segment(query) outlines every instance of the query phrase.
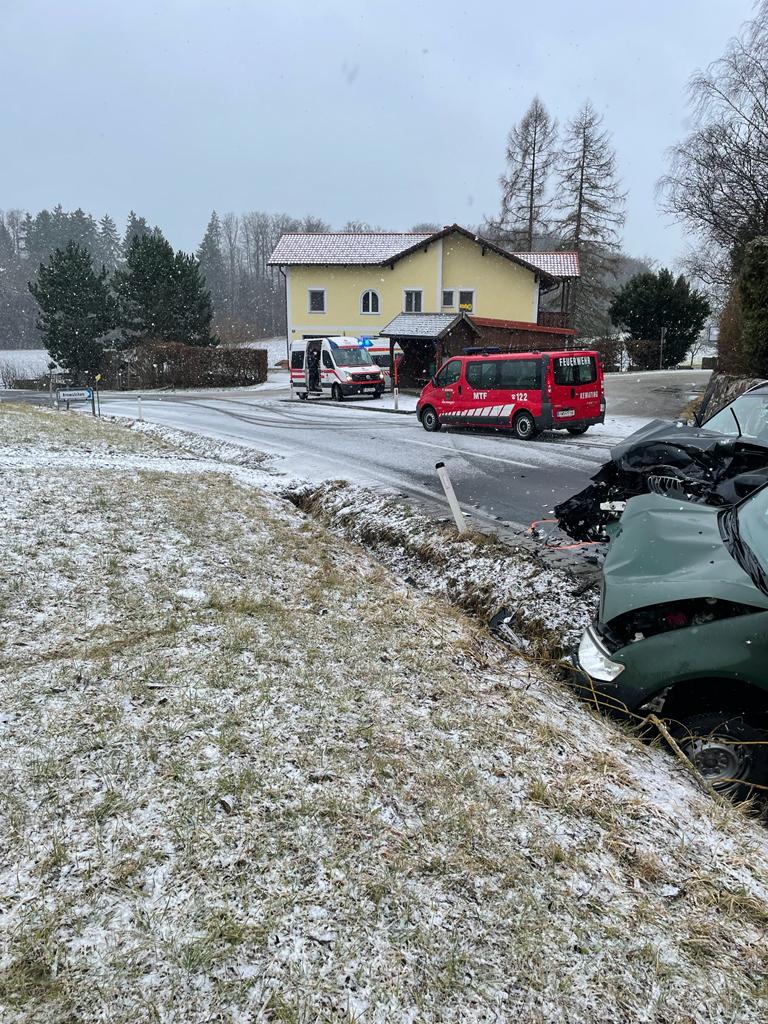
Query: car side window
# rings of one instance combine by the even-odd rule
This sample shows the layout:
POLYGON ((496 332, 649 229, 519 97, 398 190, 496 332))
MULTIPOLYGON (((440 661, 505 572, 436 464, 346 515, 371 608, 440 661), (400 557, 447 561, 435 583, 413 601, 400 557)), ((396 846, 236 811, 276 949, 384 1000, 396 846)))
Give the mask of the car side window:
POLYGON ((325 368, 333 369, 333 363, 330 356, 330 353, 326 351, 322 351, 322 363, 325 368))
POLYGON ((539 389, 541 385, 539 371, 540 363, 536 360, 513 359, 513 360, 500 360, 500 378, 497 387, 507 389, 539 389))
POLYGON ((499 360, 484 360, 467 364, 466 375, 467 381, 470 386, 477 389, 489 390, 497 387, 497 376, 499 360))
POLYGON ((452 360, 440 369, 436 377, 436 382, 439 387, 446 387, 455 383, 459 378, 461 374, 461 362, 458 360, 452 360))

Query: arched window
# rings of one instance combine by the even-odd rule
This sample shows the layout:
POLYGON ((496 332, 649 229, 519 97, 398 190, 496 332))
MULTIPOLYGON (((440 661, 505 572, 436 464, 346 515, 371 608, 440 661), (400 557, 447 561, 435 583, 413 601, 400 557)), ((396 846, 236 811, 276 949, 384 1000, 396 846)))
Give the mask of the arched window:
POLYGON ((377 292, 373 290, 367 290, 362 293, 361 300, 361 312, 364 314, 379 314, 379 297, 377 292))

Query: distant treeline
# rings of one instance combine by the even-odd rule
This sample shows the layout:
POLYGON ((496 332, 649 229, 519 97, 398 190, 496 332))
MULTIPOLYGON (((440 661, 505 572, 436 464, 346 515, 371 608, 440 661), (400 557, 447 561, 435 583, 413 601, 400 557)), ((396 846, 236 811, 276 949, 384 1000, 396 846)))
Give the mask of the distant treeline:
MULTIPOLYGON (((254 212, 239 216, 229 213, 220 218, 213 212, 196 255, 213 299, 215 332, 224 343, 245 341, 282 334, 285 329, 284 288, 279 273, 266 265, 270 254, 282 232, 304 230, 329 230, 328 225, 316 218, 254 212)), ((51 253, 73 241, 88 250, 96 267, 105 266, 109 272, 123 265, 133 237, 153 230, 145 219, 131 212, 122 234, 109 214, 99 220, 80 209, 69 212, 58 206, 51 211, 43 210, 33 216, 18 210, 0 211, 0 349, 38 348, 43 344, 35 324, 40 311, 27 286, 37 278, 40 264, 48 261, 51 253)))

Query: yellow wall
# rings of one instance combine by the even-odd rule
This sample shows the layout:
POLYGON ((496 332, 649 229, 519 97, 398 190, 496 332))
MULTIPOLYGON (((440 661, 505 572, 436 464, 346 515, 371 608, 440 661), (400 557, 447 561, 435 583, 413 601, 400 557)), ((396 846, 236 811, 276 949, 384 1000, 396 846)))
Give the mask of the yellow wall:
POLYGON ((458 313, 458 289, 475 289, 473 314, 477 316, 536 323, 538 308, 538 292, 532 272, 489 250, 483 255, 481 245, 455 232, 443 239, 443 289, 454 289, 455 308, 458 313))
POLYGON ((376 335, 398 314, 404 311, 404 289, 422 289, 422 312, 442 312, 442 289, 454 288, 458 305, 458 288, 472 288, 475 292, 475 313, 480 316, 535 322, 538 297, 534 274, 489 251, 482 257, 480 246, 460 235, 454 234, 395 262, 393 267, 349 266, 293 266, 288 268, 289 320, 292 339, 308 334, 376 335), (361 294, 370 287, 379 293, 379 315, 362 314, 360 308, 361 294), (323 314, 309 312, 308 290, 314 288, 325 288, 326 310, 323 314))

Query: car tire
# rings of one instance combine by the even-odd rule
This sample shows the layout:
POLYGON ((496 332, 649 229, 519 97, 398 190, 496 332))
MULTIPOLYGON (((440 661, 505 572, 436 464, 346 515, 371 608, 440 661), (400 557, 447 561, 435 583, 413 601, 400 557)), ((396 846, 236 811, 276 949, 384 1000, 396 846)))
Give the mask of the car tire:
POLYGON ((536 433, 536 428, 534 418, 527 412, 524 411, 517 414, 514 419, 512 425, 512 431, 516 438, 523 440, 530 440, 536 433))
POLYGON ((383 390, 376 390, 374 394, 374 399, 378 399, 382 398, 383 392, 383 390))
POLYGON ((424 429, 429 432, 438 432, 441 428, 439 418, 433 407, 427 406, 422 410, 421 417, 421 422, 424 429))
POLYGON ((338 383, 334 383, 332 387, 331 392, 332 401, 341 402, 345 399, 344 398, 343 392, 341 387, 338 383))
POLYGON ((298 393, 298 398, 303 401, 307 401, 308 395, 305 391, 304 393, 298 393))
POLYGON ((589 428, 588 425, 583 425, 579 426, 567 427, 568 432, 573 435, 581 435, 587 432, 589 428))
POLYGON ((745 799, 754 794, 753 786, 768 786, 768 732, 751 723, 742 712, 714 711, 683 717, 670 724, 670 731, 682 750, 708 783, 721 794, 735 800, 745 799))

